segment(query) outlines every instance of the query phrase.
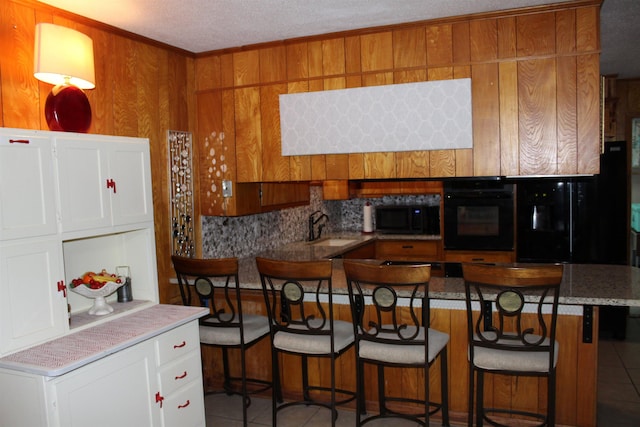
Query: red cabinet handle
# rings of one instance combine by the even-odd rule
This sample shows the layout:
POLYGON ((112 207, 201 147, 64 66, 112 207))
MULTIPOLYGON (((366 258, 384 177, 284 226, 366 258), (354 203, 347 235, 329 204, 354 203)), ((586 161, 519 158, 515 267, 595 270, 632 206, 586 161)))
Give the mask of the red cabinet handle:
POLYGON ((114 195, 116 192, 116 184, 114 180, 112 179, 107 179, 106 182, 107 189, 112 188, 114 195))
POLYGON ((187 371, 184 371, 183 374, 175 377, 175 380, 177 380, 185 378, 187 375, 187 371))
POLYGON ((182 405, 178 405, 178 409, 186 408, 186 407, 190 405, 190 400, 188 400, 182 405))
POLYGON ((160 403, 160 408, 162 408, 164 397, 159 393, 161 392, 157 392, 155 396, 155 401, 156 403, 160 403))
POLYGON ((11 139, 10 138, 9 143, 16 143, 29 144, 30 142, 29 140, 23 139, 11 139))
POLYGON ((186 342, 184 340, 182 343, 178 345, 174 345, 173 347, 174 349, 181 348, 185 347, 186 346, 186 342))
POLYGON ((57 284, 57 291, 59 292, 63 292, 64 297, 66 298, 67 294, 66 293, 66 286, 64 285, 64 281, 58 281, 57 284))

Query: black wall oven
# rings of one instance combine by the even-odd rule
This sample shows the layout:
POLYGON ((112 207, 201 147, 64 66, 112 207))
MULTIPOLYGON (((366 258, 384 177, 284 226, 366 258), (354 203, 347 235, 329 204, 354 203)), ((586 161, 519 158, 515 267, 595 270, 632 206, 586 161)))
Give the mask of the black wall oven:
POLYGON ((515 212, 513 184, 507 183, 499 179, 489 179, 485 180, 472 180, 444 181, 444 248, 451 250, 485 250, 510 251, 514 249, 514 218, 515 212))

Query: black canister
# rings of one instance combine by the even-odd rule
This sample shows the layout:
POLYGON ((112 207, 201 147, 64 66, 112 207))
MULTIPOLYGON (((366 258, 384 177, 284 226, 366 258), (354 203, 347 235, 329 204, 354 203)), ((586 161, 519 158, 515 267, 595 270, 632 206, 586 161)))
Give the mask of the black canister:
POLYGON ((130 277, 126 277, 125 284, 119 288, 118 287, 117 294, 117 301, 120 303, 129 302, 133 300, 131 286, 131 279, 130 277))

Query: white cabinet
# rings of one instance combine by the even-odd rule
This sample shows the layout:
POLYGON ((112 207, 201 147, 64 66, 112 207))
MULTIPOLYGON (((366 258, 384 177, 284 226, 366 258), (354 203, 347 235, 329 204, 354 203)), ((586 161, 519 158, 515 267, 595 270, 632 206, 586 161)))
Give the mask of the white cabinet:
POLYGON ((28 347, 34 343, 41 342, 60 336, 68 331, 68 321, 66 291, 62 269, 61 243, 57 238, 28 239, 0 242, 0 355, 28 347))
POLYGON ((51 416, 51 426, 78 427, 146 426, 151 427, 159 425, 159 412, 152 396, 158 391, 155 376, 155 360, 152 342, 144 342, 54 379, 47 384, 50 398, 47 404, 56 409, 51 416))
POLYGON ((51 143, 48 136, 17 129, 0 129, 0 240, 12 239, 56 234, 57 229, 56 218, 53 168, 51 143))
POLYGON ((199 338, 199 328, 197 322, 192 323, 173 330, 164 334, 156 340, 157 374, 159 394, 158 399, 162 401, 161 419, 163 427, 180 426, 189 427, 204 426, 205 422, 203 410, 204 406, 203 386, 199 338))
POLYGON ((89 426, 102 427, 125 426, 148 427, 204 427, 205 423, 202 378, 199 348, 198 324, 195 320, 58 377, 47 377, 33 374, 0 369, 0 382, 6 390, 12 390, 11 395, 0 401, 0 424, 4 427, 84 427, 89 426))
POLYGON ((60 202, 60 225, 63 232, 93 229, 152 221, 153 214, 149 145, 146 141, 134 138, 122 138, 98 136, 89 139, 85 137, 64 135, 55 137, 56 172, 60 202))
MULTIPOLYGON (((114 270, 119 265, 130 266, 134 304, 122 305, 116 314, 158 302, 158 292, 149 145, 148 139, 137 138, 0 128, 0 357, 94 323, 107 321, 105 317, 85 316, 81 322, 74 321, 92 306, 93 300, 71 292, 68 288, 72 280, 87 271, 114 270), (68 302, 71 306, 71 327, 67 310, 68 302)), ((116 302, 116 293, 107 298, 109 303, 116 302)))

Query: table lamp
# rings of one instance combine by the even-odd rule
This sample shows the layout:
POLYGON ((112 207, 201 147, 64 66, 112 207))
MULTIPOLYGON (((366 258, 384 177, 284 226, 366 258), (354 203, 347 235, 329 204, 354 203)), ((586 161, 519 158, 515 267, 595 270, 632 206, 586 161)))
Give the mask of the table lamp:
POLYGON ((48 96, 45 105, 45 118, 50 130, 86 133, 91 125, 91 108, 87 97, 83 89, 95 89, 95 77, 92 39, 83 33, 65 27, 47 23, 36 24, 34 56, 34 75, 38 80, 55 85, 48 96))

